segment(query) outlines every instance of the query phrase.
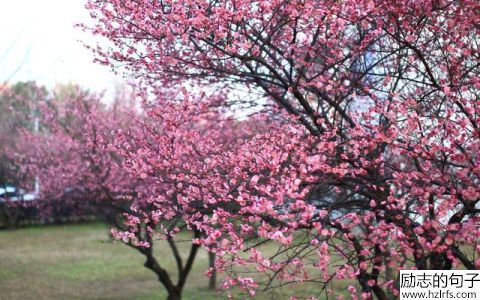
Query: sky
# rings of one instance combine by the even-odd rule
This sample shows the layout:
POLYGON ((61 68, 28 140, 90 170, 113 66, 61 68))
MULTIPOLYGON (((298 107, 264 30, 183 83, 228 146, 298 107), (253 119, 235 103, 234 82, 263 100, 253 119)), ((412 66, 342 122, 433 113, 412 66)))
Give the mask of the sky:
POLYGON ((115 75, 107 67, 98 65, 93 62, 93 54, 85 48, 81 41, 91 44, 95 42, 94 37, 87 33, 82 32, 79 28, 74 28, 74 24, 90 21, 88 12, 84 7, 85 0, 0 0, 0 83, 7 81, 11 84, 20 81, 34 80, 41 84, 51 88, 60 83, 68 83, 72 82, 96 92, 106 91, 106 98, 113 93, 114 86, 122 81, 121 77, 115 75))

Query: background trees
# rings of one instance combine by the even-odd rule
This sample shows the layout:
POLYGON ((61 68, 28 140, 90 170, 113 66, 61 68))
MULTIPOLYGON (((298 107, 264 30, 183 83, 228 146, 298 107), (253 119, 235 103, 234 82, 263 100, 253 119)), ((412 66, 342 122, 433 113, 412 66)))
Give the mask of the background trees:
POLYGON ((9 87, 4 87, 1 92, 0 97, 0 142, 3 146, 0 151, 1 160, 0 161, 0 183, 5 183, 18 184, 21 178, 16 178, 17 173, 15 167, 6 155, 7 147, 14 147, 22 130, 35 131, 35 105, 44 100, 45 94, 45 90, 32 82, 21 82, 9 87))
POLYGON ((34 199, 34 194, 26 192, 18 187, 28 182, 33 188, 35 181, 34 175, 20 172, 21 166, 10 154, 14 153, 22 148, 22 142, 21 138, 22 132, 34 132, 39 130, 37 117, 37 105, 45 99, 46 93, 45 88, 39 86, 32 82, 20 82, 10 86, 4 84, 1 88, 0 95, 0 187, 3 191, 0 200, 0 226, 5 227, 17 226, 19 222, 27 220, 35 215, 35 209, 33 205, 27 201, 34 199), (9 189, 10 193, 4 193, 9 189))

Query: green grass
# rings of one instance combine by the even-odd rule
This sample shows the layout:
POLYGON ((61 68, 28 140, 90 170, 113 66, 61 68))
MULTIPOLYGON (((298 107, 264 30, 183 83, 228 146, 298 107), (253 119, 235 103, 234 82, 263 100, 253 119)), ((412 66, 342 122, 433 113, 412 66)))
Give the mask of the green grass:
MULTIPOLYGON (((163 299, 166 295, 163 288, 151 271, 143 267, 144 257, 135 250, 120 243, 114 243, 109 239, 107 226, 100 224, 82 224, 75 225, 36 227, 0 232, 0 299, 156 299, 163 299)), ((223 296, 207 289, 207 280, 203 274, 207 266, 207 254, 202 250, 199 255, 184 292, 184 299, 223 299, 223 296)), ((156 247, 157 257, 166 269, 174 270, 175 266, 167 247, 156 247)))
MULTIPOLYGON (((118 242, 114 242, 109 238, 107 225, 95 223, 58 226, 40 226, 0 232, 0 299, 16 300, 43 299, 165 299, 166 295, 164 288, 158 281, 154 273, 143 266, 144 258, 139 252, 118 242)), ((183 293, 184 299, 226 299, 226 294, 207 290, 208 279, 204 275, 208 262, 207 253, 202 249, 199 253, 183 293)), ((295 287, 285 287, 259 295, 254 299, 288 299, 288 295, 306 296, 319 293, 318 285, 304 285, 295 287)), ((156 256, 162 266, 168 270, 175 270, 176 266, 166 242, 158 242, 155 247, 156 256)), ((178 244, 180 252, 185 256, 189 249, 189 243, 178 244)), ((344 291, 346 283, 338 283, 331 287, 344 291)), ((190 237, 186 234, 183 238, 187 239, 190 237)), ((239 299, 246 299, 243 295, 239 299)))

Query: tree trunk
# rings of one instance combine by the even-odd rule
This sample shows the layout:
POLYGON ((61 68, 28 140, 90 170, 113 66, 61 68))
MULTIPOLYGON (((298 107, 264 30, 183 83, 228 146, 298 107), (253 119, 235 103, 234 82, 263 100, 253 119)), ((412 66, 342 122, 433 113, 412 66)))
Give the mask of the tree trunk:
MULTIPOLYGON (((214 290, 216 289, 216 272, 214 268, 213 270, 213 271, 209 279, 209 289, 214 290)), ((216 267, 215 266, 215 262, 216 254, 212 252, 208 252, 209 260, 209 267, 212 268, 216 267)))
POLYGON ((168 295, 167 300, 181 300, 181 289, 176 286, 172 283, 171 279, 166 270, 160 266, 155 258, 152 253, 152 247, 144 249, 136 248, 145 255, 147 259, 144 266, 153 271, 157 275, 158 279, 163 285, 167 291, 168 295))
POLYGON ((5 228, 10 229, 12 229, 18 227, 19 211, 20 210, 16 207, 11 206, 10 208, 6 202, 3 209, 4 221, 5 223, 3 224, 5 228))
POLYGON ((177 289, 176 289, 168 291, 168 293, 167 300, 181 300, 182 296, 181 295, 181 290, 177 289))

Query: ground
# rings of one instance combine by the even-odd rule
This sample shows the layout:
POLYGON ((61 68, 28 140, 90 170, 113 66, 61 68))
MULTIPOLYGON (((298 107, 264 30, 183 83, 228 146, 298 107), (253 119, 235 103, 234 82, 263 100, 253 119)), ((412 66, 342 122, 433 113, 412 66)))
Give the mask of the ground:
MULTIPOLYGON (((0 231, 0 299, 16 300, 43 299, 53 300, 58 299, 165 299, 165 291, 152 272, 143 266, 144 260, 142 255, 135 250, 109 238, 107 225, 96 223, 58 226, 43 226, 4 231, 0 231)), ((183 294, 184 299, 226 299, 226 294, 207 290, 208 279, 204 275, 208 262, 207 253, 202 249, 199 254, 183 294)), ((157 246, 156 250, 159 261, 168 270, 175 270, 175 264, 167 247, 157 246)), ((274 295, 260 295, 254 299, 288 299, 286 294, 293 291, 288 289, 274 291, 274 295)), ((292 289, 296 294, 316 294, 318 287, 303 287, 292 289)), ((178 247, 184 254, 188 249, 188 242, 178 247)), ((345 287, 336 286, 341 290, 345 287)))
MULTIPOLYGON (((114 243, 109 239, 107 226, 100 224, 83 224, 77 225, 35 227, 0 232, 0 299, 50 299, 165 299, 165 294, 154 273, 143 267, 144 258, 137 251, 119 243, 114 243)), ((207 290, 207 279, 203 274, 208 262, 206 252, 202 251, 199 255, 185 291, 184 299, 223 299, 224 297, 207 290)), ((161 262, 168 269, 176 268, 166 247, 158 247, 158 258, 166 258, 161 262)))

